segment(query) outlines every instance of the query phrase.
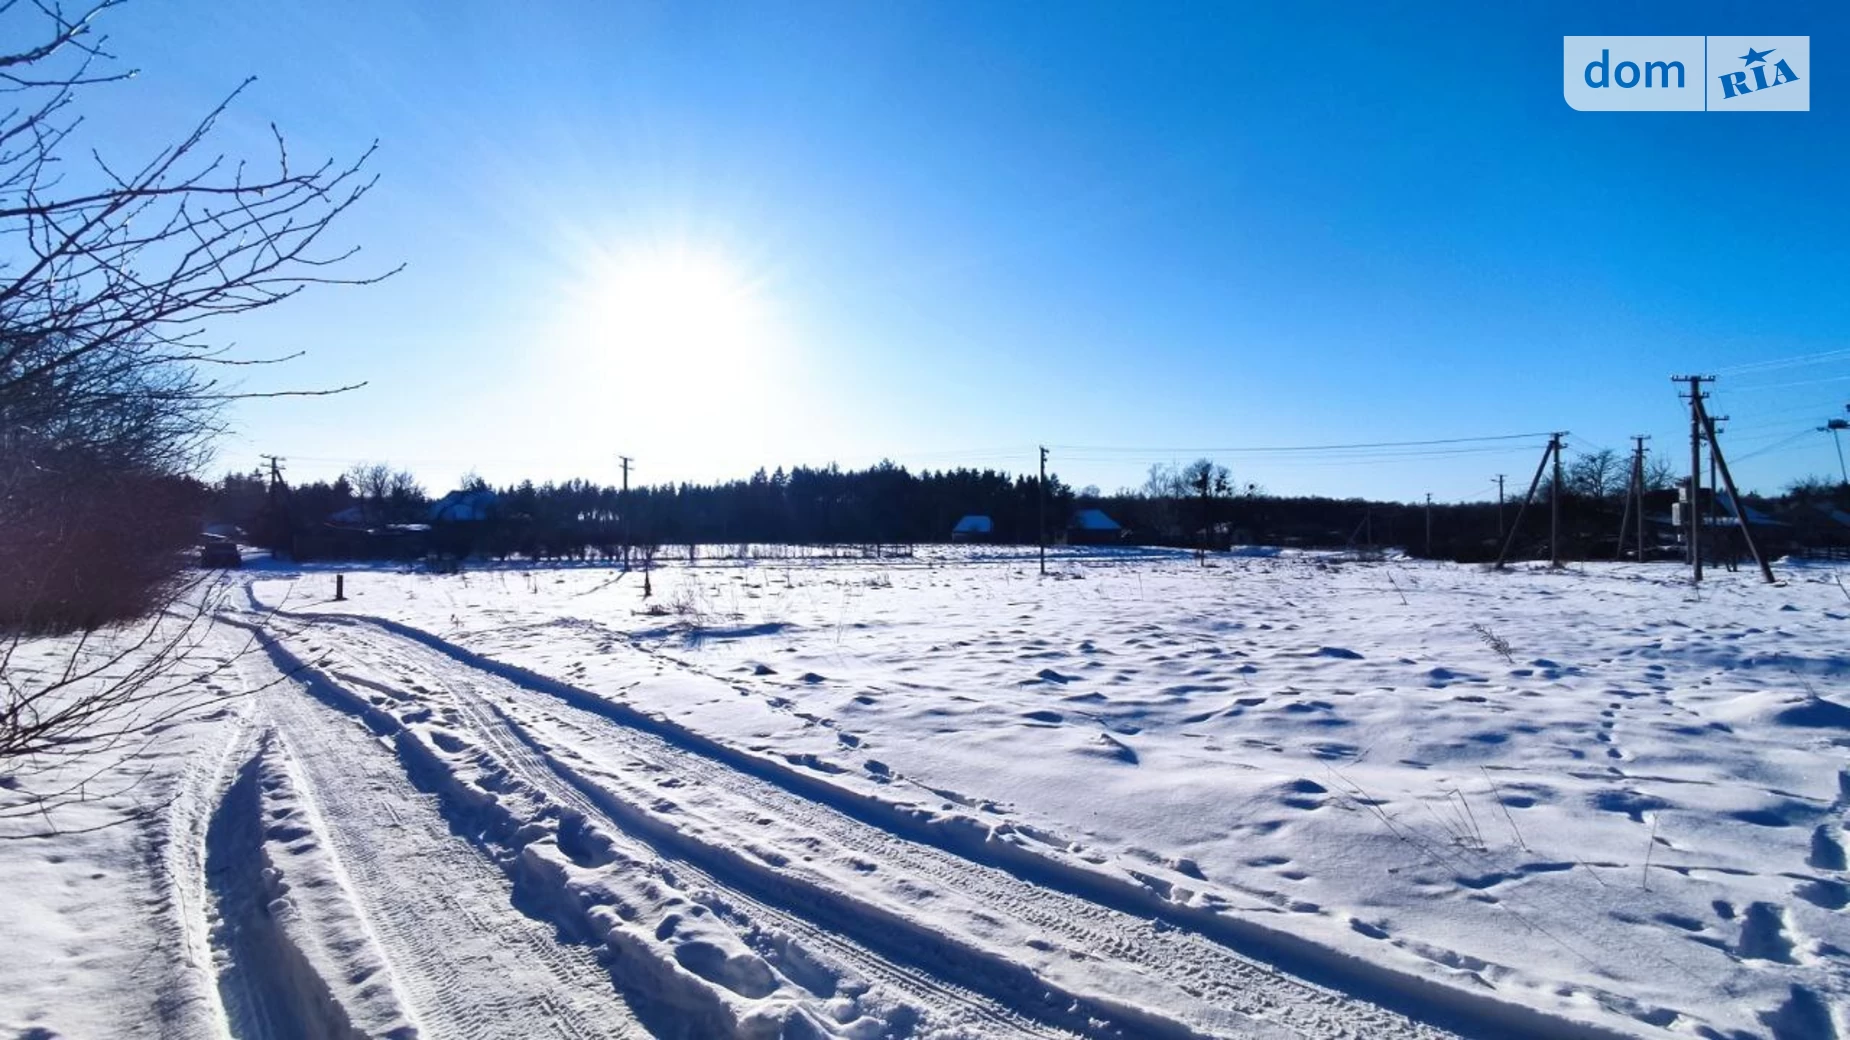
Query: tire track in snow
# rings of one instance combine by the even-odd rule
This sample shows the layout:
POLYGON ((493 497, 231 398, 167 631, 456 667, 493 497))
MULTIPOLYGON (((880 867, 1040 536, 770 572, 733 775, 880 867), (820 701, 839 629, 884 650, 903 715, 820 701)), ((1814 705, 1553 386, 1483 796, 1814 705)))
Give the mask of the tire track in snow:
MULTIPOLYGON (((963 1007, 977 1021, 1015 1034, 1062 1038, 1071 1034, 1047 1030, 956 986, 948 986, 925 974, 879 958, 798 916, 794 916, 730 891, 725 899, 742 905, 733 907, 730 916, 749 928, 758 921, 771 923, 799 937, 804 944, 826 951, 902 992, 923 994, 928 1002, 963 1007)), ((483 739, 514 772, 587 817, 620 826, 602 806, 558 770, 533 744, 515 729, 497 707, 472 690, 461 691, 455 702, 461 714, 471 722, 471 734, 483 739)), ((687 864, 677 864, 678 871, 718 887, 721 883, 687 864)), ((776 952, 760 949, 777 960, 776 952)))
MULTIPOLYGON (((517 853, 501 864, 519 879, 538 879, 543 912, 565 926, 605 927, 612 916, 630 920, 626 904, 682 891, 667 902, 712 912, 777 960, 792 981, 806 975, 828 983, 802 1014, 767 1018, 749 1004, 742 1008, 717 990, 729 980, 714 975, 708 994, 689 986, 689 963, 660 942, 637 941, 620 926, 610 928, 612 953, 632 984, 654 989, 655 1017, 647 1023, 673 1037, 815 1037, 825 1031, 851 1037, 1074 1036, 957 987, 887 961, 797 915, 785 913, 724 885, 683 860, 658 860, 646 846, 623 848, 628 839, 595 828, 605 814, 570 790, 544 762, 534 757, 528 763, 549 787, 525 783, 516 754, 493 761, 471 781, 458 773, 475 771, 461 763, 446 768, 443 755, 478 757, 431 722, 434 716, 454 725, 460 715, 452 706, 435 704, 400 690, 319 665, 306 674, 316 702, 365 720, 374 734, 391 733, 399 743, 400 770, 450 772, 424 780, 461 801, 490 806, 484 815, 463 804, 453 808, 456 826, 516 830, 517 853), (866 995, 864 977, 885 985, 873 993, 876 1009, 897 996, 902 1003, 887 1007, 888 1022, 851 1018, 859 1000, 843 1001, 843 994, 866 995), (598 866, 615 856, 619 876, 598 881, 598 866), (848 979, 831 979, 845 965, 848 979), (404 711, 406 723, 388 709, 404 711)), ((317 655, 325 651, 313 632, 268 633, 278 662, 293 668, 303 659, 279 644, 279 636, 317 655)))
POLYGON ((433 1037, 484 1040, 497 1037, 623 1038, 644 1035, 588 948, 561 943, 548 928, 514 909, 507 879, 448 827, 429 797, 413 788, 392 751, 346 715, 320 703, 295 683, 283 683, 261 694, 270 719, 296 752, 296 765, 327 826, 327 839, 348 877, 371 927, 405 987, 411 1007, 433 1037))
POLYGON ((241 1040, 312 1040, 316 1037, 353 1037, 351 1026, 332 999, 326 984, 308 971, 271 914, 262 861, 262 805, 252 757, 243 764, 215 810, 206 833, 205 868, 216 920, 212 932, 218 986, 230 1035, 241 1040))
POLYGON ((143 854, 156 895, 176 931, 178 950, 168 978, 159 985, 156 1003, 161 1036, 198 1040, 202 1037, 230 1037, 226 1009, 216 981, 212 935, 215 901, 206 872, 207 837, 215 808, 233 779, 238 751, 246 746, 250 726, 248 705, 230 705, 201 718, 200 722, 222 722, 225 732, 212 738, 212 753, 190 757, 176 780, 176 788, 164 812, 150 819, 143 854))
MULTIPOLYGON (((790 824, 790 830, 816 835, 942 902, 959 900, 966 909, 965 926, 1012 923, 1016 934, 1057 937, 1046 949, 1021 949, 1047 972, 1049 983, 1086 990, 1088 977, 1115 976, 1127 990, 1166 1001, 1169 1008, 1209 1035, 1299 1035, 1325 1037, 1438 1036, 1442 1032, 1289 976, 1238 955, 1209 939, 1022 880, 1008 872, 912 841, 643 731, 462 663, 428 647, 348 622, 342 626, 341 651, 424 692, 448 689, 474 734, 527 762, 525 768, 553 773, 582 792, 629 829, 648 824, 650 808, 665 792, 624 780, 636 771, 723 793, 718 809, 698 821, 718 832, 691 839, 713 848, 771 841, 745 827, 725 833, 727 809, 736 824, 767 816, 790 824), (542 752, 526 728, 477 691, 479 687, 534 710, 548 723, 548 732, 575 731, 575 753, 542 752), (1055 951, 1083 959, 1075 969, 1060 970, 1055 951), (622 761, 613 763, 609 750, 620 748, 622 761), (519 751, 507 748, 509 740, 529 746, 519 751)), ((799 848, 751 873, 793 876, 815 885, 829 882, 798 866, 806 851, 799 848)), ((717 869, 735 888, 741 879, 737 861, 721 858, 717 869)), ((911 929, 928 933, 934 925, 913 919, 911 929)), ((869 905, 873 917, 891 913, 891 907, 869 905)), ((1121 1003, 1107 998, 1098 1002, 1103 1009, 1121 1003)), ((664 834, 676 824, 656 821, 664 834)))

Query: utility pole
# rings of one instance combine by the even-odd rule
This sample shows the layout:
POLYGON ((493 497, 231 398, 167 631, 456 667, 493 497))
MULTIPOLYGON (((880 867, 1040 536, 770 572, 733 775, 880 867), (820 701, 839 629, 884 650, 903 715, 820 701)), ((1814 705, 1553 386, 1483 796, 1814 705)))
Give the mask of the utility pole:
MULTIPOLYGON (((1830 432, 1833 438, 1840 464, 1840 474, 1845 485, 1850 485, 1850 469, 1845 469, 1845 458, 1843 453, 1839 436, 1839 431, 1850 428, 1850 422, 1840 418, 1834 418, 1827 421, 1827 425, 1816 428, 1821 432, 1830 432)), ((1846 406, 1849 411, 1850 406, 1846 406)))
MULTIPOLYGON (((1709 481, 1708 486, 1711 490, 1710 507, 1707 514, 1711 517, 1711 527, 1719 518, 1719 503, 1714 496, 1714 491, 1721 486, 1717 477, 1717 462, 1713 450, 1714 440, 1710 438, 1711 449, 1709 457, 1709 481)), ((1729 420, 1730 416, 1710 417, 1711 424, 1724 422, 1729 420)), ((1720 427, 1716 427, 1711 433, 1716 434, 1722 432, 1720 427)))
POLYGON ((1425 495, 1425 556, 1430 559, 1432 555, 1432 495, 1428 491, 1425 495))
POLYGON ((1497 518, 1498 522, 1498 538, 1501 539, 1505 536, 1504 515, 1505 491, 1505 474, 1497 474, 1495 478, 1498 488, 1497 518))
POLYGON ((1557 432, 1552 435, 1550 447, 1553 457, 1553 477, 1551 495, 1550 564, 1551 568, 1561 568, 1559 541, 1563 479, 1561 453, 1563 432, 1557 432))
POLYGON ((293 542, 294 530, 287 513, 286 503, 283 497, 284 488, 280 463, 287 460, 275 455, 259 455, 269 465, 270 477, 268 492, 268 513, 270 525, 281 525, 269 532, 273 536, 270 548, 273 552, 282 545, 284 537, 293 557, 293 542))
POLYGON ((1048 449, 1044 446, 1039 446, 1040 473, 1038 502, 1039 528, 1039 568, 1041 576, 1046 575, 1046 513, 1047 491, 1046 465, 1048 457, 1048 449))
POLYGON ((1556 464, 1556 485, 1559 486, 1559 451, 1562 437, 1567 433, 1559 432, 1552 435, 1549 443, 1546 447, 1515 517, 1494 568, 1500 570, 1504 568, 1516 537, 1519 532, 1522 519, 1540 484, 1542 477, 1552 457, 1556 464))
POLYGON ((622 515, 624 545, 623 552, 623 567, 626 571, 629 567, 632 550, 632 533, 629 488, 629 471, 633 458, 625 455, 619 455, 622 474, 622 484, 620 496, 622 515))
POLYGON ((261 459, 267 462, 270 472, 269 494, 273 505, 282 484, 280 462, 287 461, 277 455, 260 455, 261 459))
POLYGON ((1746 509, 1741 500, 1720 448, 1713 419, 1709 417, 1697 398, 1696 405, 1698 417, 1708 438, 1712 457, 1718 464, 1721 478, 1727 491, 1730 505, 1745 541, 1765 581, 1769 584, 1775 584, 1776 580, 1767 562, 1754 540, 1747 518, 1746 509))
POLYGON ((1630 529, 1636 494, 1637 472, 1635 456, 1628 468, 1628 479, 1623 510, 1615 549, 1614 562, 1622 561, 1627 533, 1630 529))
POLYGON ((1713 376, 1672 376, 1672 382, 1688 383, 1691 414, 1689 498, 1688 506, 1684 513, 1688 555, 1688 559, 1692 569, 1692 581, 1697 584, 1702 580, 1703 572, 1700 541, 1702 513, 1700 496, 1701 486, 1702 398, 1701 383, 1713 380, 1713 376))
MULTIPOLYGON (((1634 452, 1632 482, 1635 499, 1635 515, 1636 555, 1639 562, 1643 562, 1645 557, 1644 535, 1645 527, 1644 514, 1646 489, 1644 463, 1645 451, 1644 442, 1650 439, 1649 435, 1634 435, 1635 448, 1634 452)), ((1621 536, 1622 542, 1624 532, 1622 527, 1621 536)))

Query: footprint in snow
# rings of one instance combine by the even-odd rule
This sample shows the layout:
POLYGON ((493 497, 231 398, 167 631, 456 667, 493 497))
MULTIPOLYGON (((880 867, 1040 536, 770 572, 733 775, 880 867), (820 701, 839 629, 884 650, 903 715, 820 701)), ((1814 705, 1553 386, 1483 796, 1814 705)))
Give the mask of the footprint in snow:
POLYGON ((1139 757, 1134 749, 1105 733, 1100 733, 1094 739, 1091 746, 1086 749, 1087 753, 1096 754, 1132 765, 1139 765, 1139 757))
POLYGON ((1814 878, 1798 885, 1793 889, 1793 894, 1825 910, 1841 910, 1850 904, 1850 887, 1839 881, 1822 878, 1814 878))
POLYGON ((1846 854, 1843 846, 1831 833, 1829 825, 1821 824, 1814 829, 1811 839, 1809 852, 1806 863, 1816 869, 1841 871, 1846 870, 1846 854))
POLYGON ((1774 1040, 1836 1040, 1839 1034, 1832 1022, 1829 1007, 1814 991, 1796 983, 1790 986, 1788 999, 1778 1008, 1769 1012, 1760 1012, 1757 1017, 1772 1030, 1774 1040))
POLYGON ((1385 929, 1356 918, 1350 918, 1350 928, 1356 932, 1372 939, 1382 940, 1388 938, 1389 934, 1385 929))
POLYGON ((1772 903, 1756 902, 1749 906, 1743 916, 1742 930, 1737 950, 1741 957, 1783 963, 1792 963, 1793 944, 1786 932, 1783 910, 1772 903))

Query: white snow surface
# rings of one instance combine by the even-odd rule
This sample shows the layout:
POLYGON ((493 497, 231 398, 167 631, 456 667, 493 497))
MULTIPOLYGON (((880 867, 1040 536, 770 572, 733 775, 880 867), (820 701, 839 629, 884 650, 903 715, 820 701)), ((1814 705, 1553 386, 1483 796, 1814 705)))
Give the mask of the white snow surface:
MULTIPOLYGON (((334 569, 273 566, 247 571, 248 601, 226 615, 214 684, 262 690, 178 726, 145 755, 159 811, 93 832, 0 841, 0 941, 46 955, 10 958, 0 996, 0 1036, 528 1036, 746 1036, 1658 1036, 1849 1037, 1850 593, 1839 570, 1780 564, 1777 587, 1725 570, 1694 591, 1673 564, 1509 570, 1286 553, 1051 552, 1044 578, 1031 551, 963 546, 874 559, 751 558, 705 546, 698 561, 627 574, 606 566, 491 566, 456 575, 345 568, 347 600, 332 602, 334 569)), ((149 804, 127 795, 78 807, 66 830, 149 804)))

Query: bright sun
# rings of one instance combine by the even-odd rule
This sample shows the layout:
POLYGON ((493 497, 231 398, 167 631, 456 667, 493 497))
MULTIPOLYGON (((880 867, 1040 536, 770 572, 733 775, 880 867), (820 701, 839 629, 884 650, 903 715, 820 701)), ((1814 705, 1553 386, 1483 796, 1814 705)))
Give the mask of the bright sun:
POLYGON ((667 375, 675 370, 725 368, 740 376, 739 368, 758 368, 775 340, 771 317, 761 286, 740 273, 719 253, 684 247, 641 249, 615 256, 601 264, 580 290, 574 331, 583 344, 606 356, 601 361, 647 379, 667 375))
POLYGON ((711 462, 739 449, 739 429, 787 428, 802 421, 790 406, 791 378, 799 366, 795 345, 767 277, 733 261, 725 250, 678 240, 655 240, 603 251, 587 260, 565 291, 545 335, 544 372, 571 376, 550 382, 543 416, 547 425, 574 430, 574 442, 617 442, 666 472, 674 465, 711 462))

